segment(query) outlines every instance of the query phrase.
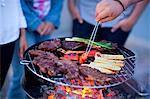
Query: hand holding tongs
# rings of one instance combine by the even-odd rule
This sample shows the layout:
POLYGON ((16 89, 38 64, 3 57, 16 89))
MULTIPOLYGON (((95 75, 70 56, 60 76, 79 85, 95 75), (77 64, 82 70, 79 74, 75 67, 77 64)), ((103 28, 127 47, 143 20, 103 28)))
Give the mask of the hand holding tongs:
POLYGON ((93 30, 88 43, 86 50, 86 54, 88 55, 93 45, 93 43, 95 39, 98 28, 101 23, 99 23, 97 22, 93 30))

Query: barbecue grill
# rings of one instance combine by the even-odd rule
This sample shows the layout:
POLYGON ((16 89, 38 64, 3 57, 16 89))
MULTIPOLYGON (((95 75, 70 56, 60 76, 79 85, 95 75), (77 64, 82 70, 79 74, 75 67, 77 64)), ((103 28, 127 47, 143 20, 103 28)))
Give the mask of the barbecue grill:
MULTIPOLYGON (((34 45, 27 49, 25 53, 24 52, 24 57, 25 59, 20 62, 21 64, 25 65, 25 78, 24 83, 28 83, 27 82, 34 86, 39 86, 39 89, 41 89, 41 84, 42 86, 46 84, 50 86, 64 86, 74 88, 93 88, 91 89, 98 88, 98 89, 109 88, 114 87, 123 83, 125 83, 129 86, 136 92, 140 95, 148 95, 143 93, 142 93, 138 91, 138 90, 133 87, 128 83, 126 82, 131 78, 133 78, 134 71, 135 65, 135 54, 131 51, 123 47, 117 47, 117 53, 123 55, 125 59, 124 61, 125 65, 120 71, 115 73, 113 76, 113 77, 115 80, 115 81, 107 83, 108 84, 101 85, 94 82, 94 85, 88 85, 88 82, 81 82, 84 83, 83 85, 71 83, 71 80, 67 80, 63 75, 59 74, 58 74, 55 76, 50 77, 40 71, 32 62, 33 61, 29 52, 29 50, 33 49, 37 49, 37 46, 43 42, 41 42, 39 43, 34 45), (34 78, 34 82, 33 80, 34 78)), ((64 38, 60 38, 60 40, 64 40, 64 38)), ((53 39, 52 40, 48 40, 48 41, 52 41, 53 39)), ((76 83, 76 78, 75 81, 76 83)))

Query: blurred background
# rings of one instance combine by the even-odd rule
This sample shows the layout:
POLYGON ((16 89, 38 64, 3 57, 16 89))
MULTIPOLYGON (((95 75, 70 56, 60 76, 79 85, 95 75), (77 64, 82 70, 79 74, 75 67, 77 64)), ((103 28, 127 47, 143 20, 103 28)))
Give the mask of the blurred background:
MULTIPOLYGON (((135 74, 134 76, 135 78, 143 88, 144 89, 148 89, 149 87, 149 94, 150 92, 150 4, 148 4, 148 5, 140 18, 137 23, 134 27, 126 43, 125 47, 133 51, 136 55, 136 59, 137 59, 136 63, 135 74)), ((70 37, 72 35, 71 31, 72 23, 71 19, 72 20, 68 10, 66 2, 68 0, 65 0, 63 9, 61 19, 61 25, 59 29, 55 31, 56 32, 52 34, 51 38, 62 37, 70 37)), ((11 69, 10 67, 9 74, 7 76, 7 82, 6 80, 5 86, 8 86, 2 91, 7 92, 7 88, 9 85, 9 80, 12 74, 11 69)))

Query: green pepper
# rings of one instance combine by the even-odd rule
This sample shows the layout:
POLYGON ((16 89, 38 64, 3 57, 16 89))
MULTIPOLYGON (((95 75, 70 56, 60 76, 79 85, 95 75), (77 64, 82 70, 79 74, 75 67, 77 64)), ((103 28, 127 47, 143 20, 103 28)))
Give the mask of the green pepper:
MULTIPOLYGON (((93 43, 93 45, 100 46, 104 48, 111 49, 112 49, 112 47, 111 43, 101 42, 92 42, 92 40, 90 44, 93 43)), ((77 37, 72 37, 74 38, 68 38, 64 39, 67 41, 71 41, 82 42, 86 44, 88 44, 89 40, 90 39, 86 39, 77 37)))

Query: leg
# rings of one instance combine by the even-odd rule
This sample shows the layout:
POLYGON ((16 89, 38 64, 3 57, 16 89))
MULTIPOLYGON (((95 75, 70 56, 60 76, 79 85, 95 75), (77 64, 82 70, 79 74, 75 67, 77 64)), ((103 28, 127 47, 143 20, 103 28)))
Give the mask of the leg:
POLYGON ((1 82, 1 84, 0 91, 4 83, 5 79, 6 76, 11 62, 13 54, 14 46, 15 46, 15 42, 12 42, 4 45, 0 45, 1 55, 1 60, 2 60, 0 64, 0 70, 1 74, 0 72, 1 82))
MULTIPOLYGON (((19 48, 19 39, 16 43, 15 49, 12 62, 13 75, 11 81, 11 85, 8 91, 8 99, 25 99, 26 97, 26 96, 22 87, 22 78, 24 74, 24 66, 20 64, 20 59, 18 54, 19 48)), ((35 40, 34 42, 34 37, 33 33, 28 33, 27 31, 26 39, 27 37, 28 46, 32 46, 30 45, 34 44, 35 40)))
POLYGON ((15 48, 13 57, 12 61, 12 65, 13 75, 11 80, 11 84, 9 89, 8 92, 8 99, 26 99, 24 98, 25 96, 25 95, 23 91, 21 83, 21 79, 23 74, 23 69, 25 68, 21 65, 20 64, 19 62, 20 60, 18 53, 19 49, 19 40, 17 40, 15 48))
POLYGON ((73 37, 78 37, 85 38, 89 38, 90 36, 90 34, 92 31, 93 26, 89 24, 84 21, 83 22, 81 25, 78 21, 79 20, 74 19, 76 20, 73 20, 73 37))

